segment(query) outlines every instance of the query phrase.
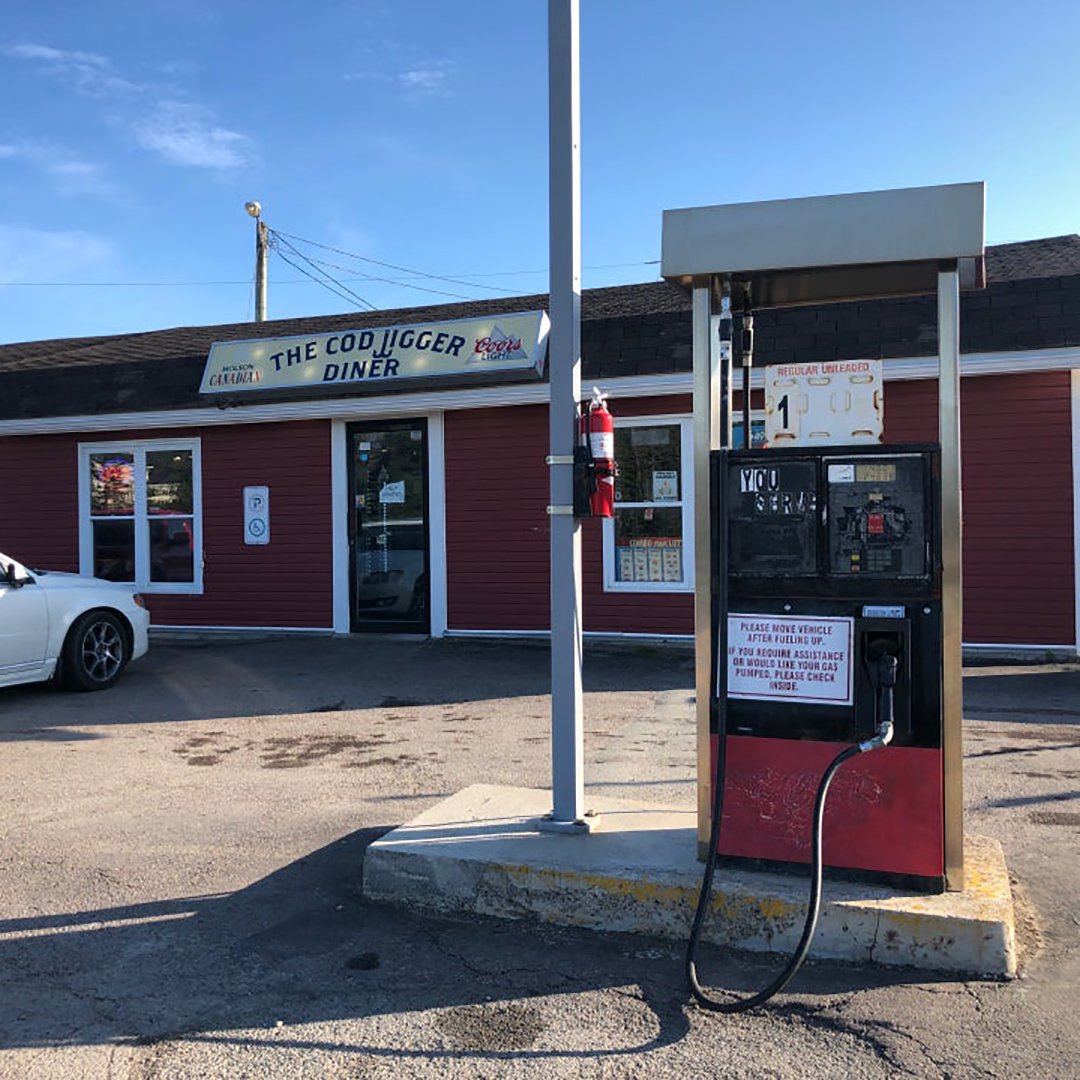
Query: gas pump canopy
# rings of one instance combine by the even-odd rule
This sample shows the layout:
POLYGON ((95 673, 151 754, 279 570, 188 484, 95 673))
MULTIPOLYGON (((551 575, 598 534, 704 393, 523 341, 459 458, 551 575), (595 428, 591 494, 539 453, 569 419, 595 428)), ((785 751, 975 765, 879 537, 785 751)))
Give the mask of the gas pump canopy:
POLYGON ((686 287, 702 287, 716 275, 730 275, 733 280, 749 284, 754 308, 786 306, 935 292, 942 263, 955 263, 962 288, 979 288, 985 285, 984 246, 985 184, 980 182, 668 210, 663 215, 661 276, 686 287))

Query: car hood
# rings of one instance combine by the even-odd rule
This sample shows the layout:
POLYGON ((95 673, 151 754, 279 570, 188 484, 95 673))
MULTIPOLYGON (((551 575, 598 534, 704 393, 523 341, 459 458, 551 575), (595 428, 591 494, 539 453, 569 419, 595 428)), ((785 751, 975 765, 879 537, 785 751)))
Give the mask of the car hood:
POLYGON ((81 588, 92 588, 131 595, 135 590, 134 585, 129 583, 120 583, 71 573, 54 571, 43 571, 32 569, 28 571, 33 575, 37 584, 48 591, 81 588))

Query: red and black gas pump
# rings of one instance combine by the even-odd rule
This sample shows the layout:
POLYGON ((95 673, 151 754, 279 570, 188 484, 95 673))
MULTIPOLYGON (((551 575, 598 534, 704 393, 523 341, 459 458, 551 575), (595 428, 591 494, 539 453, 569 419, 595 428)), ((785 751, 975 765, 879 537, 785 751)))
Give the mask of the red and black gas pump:
POLYGON ((738 1012, 762 1004, 788 984, 808 952, 818 918, 823 873, 935 892, 945 891, 944 817, 941 482, 938 445, 860 445, 712 451, 710 455, 714 650, 710 720, 713 802, 706 872, 687 957, 688 980, 697 1002, 715 1012, 738 1012), (810 868, 810 899, 803 935, 790 961, 765 990, 741 1000, 719 1001, 708 996, 697 981, 694 957, 716 866, 718 861, 763 869, 810 868))
MULTIPOLYGON (((963 889, 960 351, 960 291, 985 285, 985 186, 975 183, 674 209, 664 212, 661 275, 692 294, 696 475, 711 474, 710 506, 695 514, 695 678, 698 731, 698 846, 707 864, 685 966, 692 993, 702 1007, 732 1013, 761 1004, 788 983, 807 953, 817 919, 823 873, 884 880, 933 891, 963 889), (749 436, 753 335, 747 332, 752 313, 897 296, 937 295, 938 445, 882 445, 883 373, 863 376, 877 359, 850 356, 838 339, 776 364, 765 378, 767 449, 733 449, 734 360, 741 351, 743 422, 749 436), (810 902, 803 934, 791 960, 765 990, 741 1000, 715 1001, 698 984, 694 959, 717 862, 810 870, 810 902)), ((768 329, 795 325, 780 313, 768 329)))

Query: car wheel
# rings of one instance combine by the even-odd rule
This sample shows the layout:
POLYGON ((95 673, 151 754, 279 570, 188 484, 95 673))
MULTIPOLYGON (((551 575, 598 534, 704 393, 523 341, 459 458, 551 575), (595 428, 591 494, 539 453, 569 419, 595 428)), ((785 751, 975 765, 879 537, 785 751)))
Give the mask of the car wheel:
POLYGON ((104 689, 114 684, 126 666, 130 653, 125 629, 119 617, 107 611, 92 611, 83 615, 73 624, 65 642, 62 657, 63 683, 69 690, 92 691, 104 689))

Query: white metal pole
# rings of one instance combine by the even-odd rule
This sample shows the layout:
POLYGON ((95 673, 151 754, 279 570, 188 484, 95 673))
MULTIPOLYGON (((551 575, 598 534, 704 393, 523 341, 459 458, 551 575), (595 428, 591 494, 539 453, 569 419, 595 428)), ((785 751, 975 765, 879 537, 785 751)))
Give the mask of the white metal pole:
POLYGON ((712 692, 712 567, 709 474, 710 451, 717 445, 716 431, 720 412, 716 382, 716 326, 712 313, 711 284, 706 281, 694 287, 692 297, 694 473, 695 631, 695 665, 697 753, 698 841, 699 857, 706 858, 710 833, 712 798, 710 707, 712 692))
POLYGON ((962 493, 960 381, 960 309, 959 276, 954 267, 938 274, 939 398, 939 429, 941 449, 943 678, 942 693, 943 719, 942 739, 944 776, 944 846, 946 886, 949 891, 964 890, 963 775, 962 721, 963 709, 962 669, 962 493))
POLYGON ((543 829, 561 832, 588 832, 584 808, 583 749, 581 534, 573 513, 573 457, 577 436, 577 404, 580 399, 580 201, 579 0, 549 0, 549 221, 551 333, 549 338, 550 542, 552 754, 553 811, 540 823, 543 829))

